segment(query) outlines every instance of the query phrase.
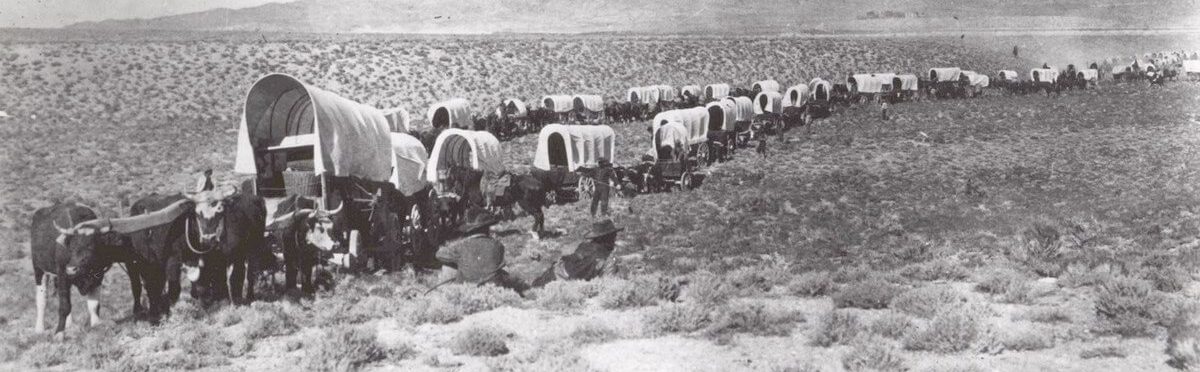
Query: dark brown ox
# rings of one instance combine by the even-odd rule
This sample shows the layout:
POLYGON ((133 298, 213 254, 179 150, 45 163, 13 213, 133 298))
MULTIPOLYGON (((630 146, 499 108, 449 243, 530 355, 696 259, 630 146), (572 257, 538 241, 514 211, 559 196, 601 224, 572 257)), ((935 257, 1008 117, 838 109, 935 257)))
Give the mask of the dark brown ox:
POLYGON ((142 314, 140 274, 137 268, 137 258, 132 253, 130 241, 127 234, 152 225, 156 222, 145 217, 114 219, 99 219, 91 208, 75 203, 65 203, 37 210, 34 214, 30 230, 31 236, 31 256, 35 275, 37 312, 35 330, 44 330, 45 282, 50 275, 54 275, 56 291, 60 301, 59 310, 59 322, 55 333, 64 332, 71 310, 70 288, 75 286, 87 299, 87 306, 91 326, 100 323, 98 311, 99 301, 96 294, 105 274, 114 263, 125 263, 129 268, 128 272, 134 306, 134 316, 142 314))

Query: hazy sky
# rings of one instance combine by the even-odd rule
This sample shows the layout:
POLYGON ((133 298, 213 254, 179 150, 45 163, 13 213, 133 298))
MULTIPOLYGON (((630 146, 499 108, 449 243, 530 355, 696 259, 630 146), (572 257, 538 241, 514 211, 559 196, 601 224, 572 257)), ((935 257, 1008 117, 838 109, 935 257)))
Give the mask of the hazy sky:
POLYGON ((0 27, 57 27, 83 21, 95 21, 107 19, 146 18, 194 12, 218 8, 244 8, 274 2, 288 2, 292 0, 0 0, 0 27))

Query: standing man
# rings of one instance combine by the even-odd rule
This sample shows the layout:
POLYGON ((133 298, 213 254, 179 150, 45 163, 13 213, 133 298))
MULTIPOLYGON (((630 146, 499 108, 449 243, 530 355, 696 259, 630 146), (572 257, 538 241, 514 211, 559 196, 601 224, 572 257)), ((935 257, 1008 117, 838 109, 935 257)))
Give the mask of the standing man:
POLYGON ((883 99, 880 101, 881 113, 881 117, 883 121, 888 121, 890 117, 889 112, 890 105, 887 99, 883 99))
POLYGON ((597 206, 599 206, 603 216, 609 216, 609 204, 610 190, 615 177, 611 162, 606 158, 599 158, 599 166, 596 171, 594 179, 595 189, 593 192, 590 208, 590 214, 593 219, 596 215, 597 206))
POLYGON ((442 264, 442 272, 439 279, 441 283, 455 282, 470 283, 481 285, 489 283, 516 290, 520 295, 528 287, 518 279, 511 276, 504 269, 505 263, 504 259, 505 247, 491 235, 490 227, 500 221, 487 211, 476 208, 468 211, 464 224, 457 229, 466 236, 438 250, 436 257, 442 264))
POLYGON ((584 237, 588 240, 580 244, 573 253, 563 256, 532 283, 533 287, 540 287, 554 280, 590 280, 598 277, 615 275, 618 271, 616 259, 612 254, 615 250, 617 234, 624 228, 617 228, 611 219, 606 219, 593 224, 589 233, 584 237))

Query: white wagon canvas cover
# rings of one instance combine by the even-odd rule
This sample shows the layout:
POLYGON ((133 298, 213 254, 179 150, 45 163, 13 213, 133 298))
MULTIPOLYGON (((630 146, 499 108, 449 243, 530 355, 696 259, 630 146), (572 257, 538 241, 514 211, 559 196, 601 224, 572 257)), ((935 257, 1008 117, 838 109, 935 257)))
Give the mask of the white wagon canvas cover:
POLYGON ((534 159, 534 167, 544 170, 551 170, 553 166, 565 166, 570 171, 574 171, 580 167, 597 167, 600 158, 613 159, 616 139, 614 130, 606 125, 598 125, 594 126, 551 124, 544 127, 540 132, 538 138, 538 144, 534 159))
POLYGON ((809 84, 811 91, 811 97, 814 101, 827 102, 831 99, 831 92, 832 84, 825 80, 820 78, 814 78, 809 84))
POLYGON ((659 95, 658 97, 660 102, 663 101, 675 101, 678 96, 677 92, 673 86, 667 85, 655 85, 654 88, 658 90, 659 95))
POLYGON ((394 133, 411 133, 410 122, 411 121, 409 112, 405 109, 401 107, 397 107, 383 111, 389 125, 390 131, 394 133))
POLYGON ((628 102, 634 102, 650 104, 657 104, 660 99, 660 92, 658 88, 653 86, 648 86, 644 87, 635 87, 628 90, 626 98, 628 102))
POLYGON ((504 107, 508 112, 512 113, 511 116, 517 118, 525 118, 528 114, 528 108, 522 100, 518 99, 505 99, 503 102, 504 107))
POLYGON ((710 100, 714 100, 723 98, 729 95, 731 88, 729 84, 713 84, 705 86, 704 91, 704 95, 705 99, 710 100))
POLYGON ((660 113, 653 118, 652 125, 652 133, 658 133, 658 128, 670 122, 678 122, 684 126, 689 134, 687 141, 688 146, 706 142, 709 121, 708 112, 704 107, 696 107, 695 108, 671 110, 660 113))
POLYGON ((422 177, 429 157, 423 144, 416 138, 406 133, 391 133, 392 159, 393 170, 390 180, 397 190, 407 196, 411 196, 425 188, 428 184, 422 177))
POLYGON ((748 122, 752 120, 755 114, 754 101, 747 97, 742 97, 727 97, 722 101, 729 101, 733 103, 735 107, 735 115, 736 121, 741 122, 743 121, 748 122))
POLYGON ((665 156, 664 147, 670 146, 673 152, 678 153, 685 150, 688 145, 689 132, 687 127, 682 123, 675 121, 671 121, 661 126, 656 126, 653 132, 652 148, 648 153, 653 155, 656 160, 665 156))
POLYGON ((773 113, 781 113, 783 107, 782 105, 783 97, 780 93, 771 91, 760 92, 755 98, 754 103, 754 114, 773 113))
POLYGON ((471 128, 472 124, 469 101, 462 98, 455 98, 449 100, 437 103, 431 106, 427 112, 427 120, 430 125, 436 128, 471 128))
POLYGON ((956 67, 949 67, 947 68, 931 68, 928 73, 930 82, 952 82, 960 80, 961 69, 956 67))
POLYGON ((1056 81, 1060 73, 1057 69, 1052 68, 1046 69, 1039 68, 1035 68, 1030 71, 1029 75, 1031 81, 1039 83, 1052 83, 1056 81))
POLYGON ((899 74, 901 75, 896 75, 896 79, 899 79, 900 83, 901 83, 899 87, 893 87, 893 89, 897 89, 905 91, 915 91, 919 90, 919 79, 916 75, 912 74, 899 74))
POLYGON ((593 112, 600 112, 604 111, 604 102, 602 96, 598 95, 575 95, 572 100, 572 109, 584 109, 593 112))
POLYGON ((708 112, 709 119, 708 126, 708 131, 725 131, 734 130, 737 119, 737 106, 732 100, 724 99, 726 100, 715 101, 707 104, 705 108, 708 112))
POLYGON ((234 169, 235 173, 256 175, 282 172, 287 166, 286 154, 281 150, 294 151, 310 148, 315 174, 343 177, 353 176, 377 182, 386 182, 391 174, 391 145, 388 122, 383 113, 376 108, 355 102, 332 93, 306 84, 291 76, 283 74, 270 74, 259 79, 248 92, 240 125, 234 169))
POLYGON ((971 71, 965 70, 961 72, 962 76, 966 77, 969 85, 974 87, 985 88, 990 85, 990 79, 987 75, 981 74, 971 71))
POLYGON ((573 97, 570 95, 550 95, 543 97, 541 102, 543 107, 548 109, 556 113, 563 113, 570 112, 573 107, 573 97))
POLYGON ((787 89, 783 97, 783 107, 801 107, 806 103, 810 95, 808 84, 798 84, 787 89))
POLYGON ((883 93, 885 84, 891 85, 890 81, 885 82, 882 77, 872 74, 856 74, 846 79, 851 92, 864 93, 869 93, 873 94, 878 93, 883 93))
POLYGON ((1082 69, 1077 72, 1077 77, 1086 81, 1094 81, 1098 80, 1099 74, 1098 70, 1094 69, 1082 69))
POLYGON ((1019 75, 1016 71, 1010 70, 1001 70, 998 74, 1001 80, 1009 82, 1015 82, 1019 80, 1019 75))
POLYGON ((777 81, 768 79, 760 81, 754 83, 751 89, 756 90, 762 92, 774 92, 778 93, 780 89, 780 85, 777 81))
POLYGON ((681 96, 685 94, 689 94, 693 97, 698 98, 702 97, 702 91, 700 86, 696 85, 686 85, 681 88, 680 92, 681 96))
POLYGON ((503 152, 499 140, 493 135, 486 131, 475 131, 456 129, 448 129, 441 132, 437 138, 425 170, 425 181, 437 183, 439 171, 447 169, 453 165, 461 165, 488 172, 499 173, 504 171, 503 158, 503 152))

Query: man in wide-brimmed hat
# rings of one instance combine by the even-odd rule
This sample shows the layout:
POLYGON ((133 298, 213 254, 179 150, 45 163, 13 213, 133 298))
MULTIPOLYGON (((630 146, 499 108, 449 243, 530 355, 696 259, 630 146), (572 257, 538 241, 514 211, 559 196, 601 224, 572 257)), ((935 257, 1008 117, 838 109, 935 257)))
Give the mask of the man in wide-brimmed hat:
POLYGON ((624 228, 617 228, 611 219, 606 219, 601 221, 594 223, 585 238, 589 240, 580 244, 574 252, 561 258, 545 272, 534 281, 533 286, 539 287, 556 279, 563 280, 589 280, 600 276, 613 275, 617 272, 616 258, 612 255, 616 247, 617 234, 624 228))
POLYGON ((609 216, 609 203, 610 189, 616 177, 610 161, 606 158, 600 158, 598 161, 598 167, 594 175, 594 182, 595 188, 592 195, 592 199, 590 209, 590 215, 594 218, 599 205, 602 215, 609 216))
POLYGON ((505 247, 490 234, 490 227, 500 221, 493 215, 484 209, 473 209, 468 211, 463 225, 457 228, 465 237, 438 250, 435 257, 443 264, 442 282, 459 282, 481 284, 491 283, 523 292, 526 286, 517 279, 510 276, 504 269, 504 259, 505 247))

